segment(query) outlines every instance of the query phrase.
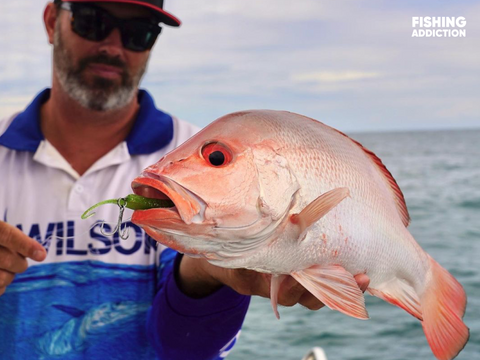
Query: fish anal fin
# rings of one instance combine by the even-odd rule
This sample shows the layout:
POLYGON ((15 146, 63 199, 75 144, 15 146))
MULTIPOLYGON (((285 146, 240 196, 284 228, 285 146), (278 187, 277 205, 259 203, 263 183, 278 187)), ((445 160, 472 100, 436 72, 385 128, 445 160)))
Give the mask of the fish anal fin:
POLYGON ((430 259, 431 276, 426 285, 425 291, 421 298, 423 317, 422 325, 428 342, 436 358, 440 360, 450 360, 457 356, 464 347, 469 338, 469 330, 462 319, 465 311, 466 303, 466 295, 463 288, 454 277, 431 258, 430 259))
POLYGON ((309 204, 298 214, 293 214, 291 217, 291 222, 298 225, 300 228, 300 234, 306 229, 325 215, 349 195, 349 191, 348 188, 342 187, 340 188, 336 188, 321 195, 314 200, 309 204))
POLYGON ((336 265, 323 266, 319 265, 315 265, 311 267, 300 271, 294 272, 290 275, 293 277, 312 294, 330 308, 359 319, 368 319, 369 317, 365 306, 365 302, 363 294, 355 280, 353 275, 340 266, 336 265))
POLYGON ((277 319, 280 319, 280 317, 277 306, 278 302, 278 294, 280 287, 280 286, 283 281, 287 276, 288 275, 272 275, 271 280, 270 294, 271 304, 274 312, 277 319))
POLYGON ((367 290, 371 295, 378 297, 391 304, 399 307, 406 311, 413 316, 420 320, 423 320, 421 306, 419 298, 413 287, 401 279, 395 278, 385 283, 381 284, 378 288, 374 289, 369 287, 367 290))

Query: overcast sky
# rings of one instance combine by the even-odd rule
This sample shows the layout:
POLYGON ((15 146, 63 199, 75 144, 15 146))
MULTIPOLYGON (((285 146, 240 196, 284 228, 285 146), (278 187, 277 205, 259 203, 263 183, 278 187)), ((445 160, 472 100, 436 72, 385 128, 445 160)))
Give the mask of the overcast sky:
MULTIPOLYGON (((240 110, 261 108, 293 111, 312 117, 346 132, 423 129, 480 128, 480 2, 476 0, 413 0, 407 1, 343 0, 211 0, 203 2, 190 0, 165 0, 166 8, 182 20, 181 28, 165 28, 153 50, 148 71, 141 85, 150 91, 161 109, 202 126, 227 113, 240 110), (412 16, 462 16, 466 18, 466 38, 412 38, 412 16)), ((25 107, 34 95, 51 83, 51 48, 47 41, 42 21, 42 14, 46 0, 0 0, 0 117, 6 116, 25 107)))

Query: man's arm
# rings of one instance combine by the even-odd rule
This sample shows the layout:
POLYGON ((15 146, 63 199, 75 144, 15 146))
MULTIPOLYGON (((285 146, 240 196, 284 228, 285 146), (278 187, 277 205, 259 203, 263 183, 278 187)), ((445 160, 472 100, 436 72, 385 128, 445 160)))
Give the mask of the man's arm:
POLYGON ((189 258, 177 255, 174 265, 164 270, 162 284, 155 298, 147 318, 147 333, 158 357, 163 360, 178 360, 182 359, 209 360, 218 359, 223 349, 239 332, 249 305, 250 297, 242 295, 226 286, 210 283, 208 277, 199 277, 195 280, 185 282, 180 275, 180 263, 189 258), (187 291, 188 295, 183 292, 177 283, 192 285, 193 292, 187 291))
MULTIPOLYGON (((217 359, 221 350, 239 331, 249 304, 249 295, 270 296, 270 275, 262 274, 254 271, 242 269, 223 269, 210 264, 205 259, 195 259, 185 256, 178 255, 173 268, 166 276, 165 284, 158 293, 149 316, 147 331, 160 359, 179 359, 194 358, 200 360, 207 360, 217 359)), ((312 310, 318 310, 324 305, 291 277, 287 277, 280 287, 278 299, 281 305, 292 306, 298 303, 312 310)), ((370 283, 367 275, 360 274, 354 277, 364 292, 370 283)))

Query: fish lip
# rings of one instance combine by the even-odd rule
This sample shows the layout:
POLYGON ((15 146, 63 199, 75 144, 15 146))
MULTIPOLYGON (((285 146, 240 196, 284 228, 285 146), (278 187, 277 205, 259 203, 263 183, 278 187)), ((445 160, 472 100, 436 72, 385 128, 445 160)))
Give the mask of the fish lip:
POLYGON ((149 189, 148 193, 151 198, 152 188, 154 191, 154 197, 162 199, 167 198, 173 202, 176 207, 170 208, 158 208, 143 210, 137 210, 134 212, 164 212, 171 219, 172 217, 182 221, 187 224, 196 223, 202 223, 205 219, 205 210, 207 206, 206 202, 200 197, 175 181, 165 176, 154 173, 150 171, 144 171, 141 175, 133 180, 131 186, 134 193, 138 195, 143 195, 149 189))

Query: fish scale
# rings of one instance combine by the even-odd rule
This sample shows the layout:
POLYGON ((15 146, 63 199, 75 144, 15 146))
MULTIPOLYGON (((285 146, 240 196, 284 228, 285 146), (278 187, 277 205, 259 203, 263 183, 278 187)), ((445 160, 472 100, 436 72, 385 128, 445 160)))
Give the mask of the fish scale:
POLYGON ((404 198, 395 180, 378 157, 344 134, 320 122, 294 113, 264 110, 251 110, 227 115, 217 120, 152 166, 133 181, 132 188, 139 196, 150 186, 170 197, 175 204, 178 214, 160 208, 135 211, 132 217, 133 222, 143 227, 150 236, 187 255, 202 256, 215 265, 227 268, 245 268, 273 274, 270 293, 273 309, 278 318, 277 292, 284 276, 290 275, 327 306, 353 317, 364 319, 368 318, 363 295, 354 279, 354 275, 365 273, 370 277, 369 293, 403 309, 420 320, 429 344, 435 356, 441 360, 451 360, 463 349, 470 332, 462 320, 465 311, 466 295, 461 285, 419 246, 407 229, 409 217, 404 198), (191 204, 196 204, 198 209, 195 226, 189 225, 191 204), (211 163, 208 150, 213 144, 217 158, 224 158, 222 163, 211 163), (185 198, 178 197, 170 184, 181 188, 185 198))

